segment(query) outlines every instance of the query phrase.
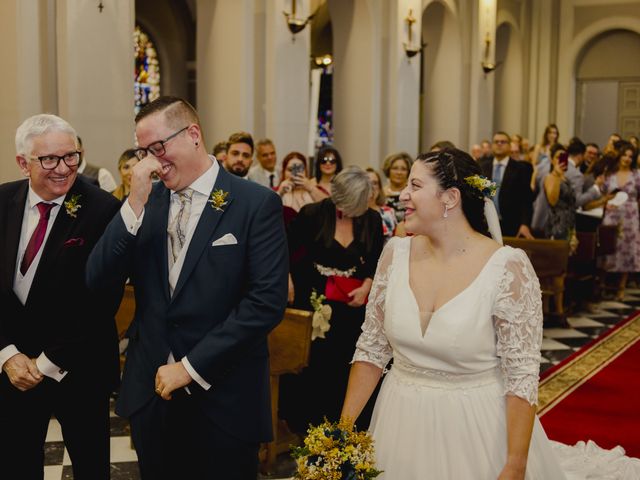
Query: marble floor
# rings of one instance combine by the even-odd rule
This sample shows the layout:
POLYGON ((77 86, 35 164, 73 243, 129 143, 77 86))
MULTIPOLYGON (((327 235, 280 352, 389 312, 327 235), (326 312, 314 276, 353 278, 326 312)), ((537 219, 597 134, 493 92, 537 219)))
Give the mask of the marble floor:
MULTIPOLYGON (((545 328, 542 346, 542 358, 541 370, 543 371, 558 363, 581 347, 612 327, 640 307, 640 289, 629 289, 623 302, 605 301, 594 305, 592 311, 579 313, 568 318, 569 328, 545 328)), ((112 412, 111 425, 111 480, 139 480, 136 453, 131 447, 127 421, 116 416, 112 412)), ((45 448, 45 480, 67 480, 73 478, 69 457, 64 446, 59 423, 53 418, 50 423, 45 448)), ((279 459, 277 474, 267 477, 259 475, 260 479, 290 478, 294 465, 291 459, 284 455, 279 459)))

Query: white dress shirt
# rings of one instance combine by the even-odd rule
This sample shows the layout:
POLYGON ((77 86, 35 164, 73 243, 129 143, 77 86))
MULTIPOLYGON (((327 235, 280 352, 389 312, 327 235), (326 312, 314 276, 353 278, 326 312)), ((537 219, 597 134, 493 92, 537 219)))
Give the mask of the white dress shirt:
MULTIPOLYGON (((31 286, 52 227, 63 203, 65 195, 59 197, 51 201, 47 202, 37 195, 29 185, 28 197, 25 204, 19 244, 17 254, 14 276, 13 290, 20 302, 25 306, 31 286), (20 271, 20 265, 30 239, 40 219, 40 213, 36 205, 41 202, 56 204, 51 209, 46 231, 40 248, 24 276, 20 271)), ((36 361, 37 366, 41 373, 59 382, 65 377, 68 372, 62 370, 47 358, 42 351, 36 361)), ((5 362, 20 352, 15 345, 11 344, 0 350, 0 375, 5 362)))
MULTIPOLYGON (((194 191, 192 199, 190 215, 188 220, 184 246, 169 272, 169 284, 170 291, 172 295, 176 285, 192 238, 201 215, 208 201, 219 171, 219 164, 211 155, 212 166, 189 186, 194 191)), ((126 200, 121 209, 121 214, 127 229, 131 234, 136 235, 144 216, 144 211, 138 219, 126 200)), ((186 355, 180 360, 193 380, 206 390, 212 386, 195 371, 186 355)), ((180 201, 177 192, 171 191, 169 215, 169 220, 179 213, 180 201)), ((175 360, 171 351, 168 360, 168 364, 174 364, 175 360)), ((168 249, 167 263, 171 266, 169 258, 172 252, 168 249)), ((167 243, 170 237, 167 233, 167 243)))
POLYGON ((268 188, 271 188, 270 181, 270 176, 274 175, 273 176, 273 187, 277 187, 280 182, 280 177, 278 168, 275 166, 273 171, 269 171, 262 167, 262 165, 258 163, 258 164, 251 167, 249 171, 247 176, 249 180, 253 181, 262 185, 268 188))

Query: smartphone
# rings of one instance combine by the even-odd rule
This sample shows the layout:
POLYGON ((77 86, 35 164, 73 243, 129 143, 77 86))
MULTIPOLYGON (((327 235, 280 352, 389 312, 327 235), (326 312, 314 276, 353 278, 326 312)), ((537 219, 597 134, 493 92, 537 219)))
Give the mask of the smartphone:
POLYGON ((558 157, 558 162, 560 166, 563 170, 566 170, 568 166, 568 153, 566 152, 561 152, 559 158, 558 157))
POLYGON ((293 166, 292 164, 290 171, 293 177, 294 176, 304 176, 304 172, 305 168, 304 165, 300 164, 294 164, 293 166))

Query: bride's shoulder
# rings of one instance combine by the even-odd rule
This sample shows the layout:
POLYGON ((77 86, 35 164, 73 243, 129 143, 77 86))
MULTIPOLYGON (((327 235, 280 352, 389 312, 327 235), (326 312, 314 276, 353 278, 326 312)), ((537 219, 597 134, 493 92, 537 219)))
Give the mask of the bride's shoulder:
POLYGON ((504 270, 523 273, 528 272, 535 272, 528 256, 524 250, 506 245, 499 248, 496 254, 504 270))

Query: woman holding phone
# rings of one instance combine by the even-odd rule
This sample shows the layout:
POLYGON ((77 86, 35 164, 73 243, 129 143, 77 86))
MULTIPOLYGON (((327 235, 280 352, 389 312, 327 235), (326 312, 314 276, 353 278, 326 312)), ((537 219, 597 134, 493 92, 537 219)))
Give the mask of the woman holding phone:
POLYGON ((282 180, 277 189, 278 194, 280 195, 284 206, 292 209, 297 213, 304 205, 321 200, 327 196, 317 188, 312 179, 308 178, 306 172, 306 158, 301 152, 290 152, 283 160, 282 180))
POLYGON ((549 215, 544 231, 545 238, 573 241, 575 236, 575 220, 576 200, 575 193, 572 188, 565 175, 568 167, 568 154, 565 147, 560 144, 555 144, 550 148, 551 168, 550 173, 546 175, 543 182, 544 192, 547 202, 549 210, 549 215))

